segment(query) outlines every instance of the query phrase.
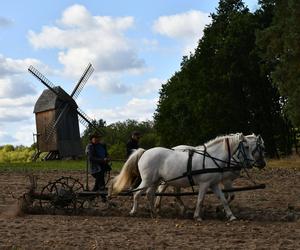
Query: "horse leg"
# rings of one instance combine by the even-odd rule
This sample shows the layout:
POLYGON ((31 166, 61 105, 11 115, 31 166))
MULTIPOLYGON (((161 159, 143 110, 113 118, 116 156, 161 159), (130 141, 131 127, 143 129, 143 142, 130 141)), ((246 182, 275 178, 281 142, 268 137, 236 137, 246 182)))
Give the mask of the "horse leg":
POLYGON ((236 218, 233 214, 224 195, 224 194, 220 188, 218 184, 211 186, 211 188, 214 193, 221 201, 223 205, 227 218, 229 218, 230 221, 236 220, 236 218))
POLYGON ((209 187, 209 184, 205 183, 202 183, 199 187, 198 197, 196 206, 194 214, 194 219, 199 220, 197 221, 202 221, 202 206, 204 199, 206 193, 209 187))
POLYGON ((156 212, 154 208, 154 204, 155 192, 157 188, 156 184, 155 186, 152 186, 147 189, 146 194, 147 198, 149 202, 150 208, 151 217, 154 218, 156 216, 156 212))
MULTIPOLYGON (((229 192, 225 194, 225 196, 227 200, 228 204, 229 204, 234 200, 235 196, 234 192, 229 192)), ((224 189, 231 189, 232 187, 232 181, 231 179, 227 179, 223 181, 224 187, 224 189)))
POLYGON ((134 215, 136 213, 138 206, 138 200, 141 195, 143 191, 144 190, 140 190, 136 192, 135 192, 133 196, 133 206, 130 212, 130 215, 134 215))
MULTIPOLYGON (((157 213, 158 212, 159 212, 161 208, 161 204, 162 196, 157 196, 156 199, 154 207, 157 213)), ((168 186, 167 184, 163 184, 158 187, 158 192, 160 193, 164 193, 166 189, 168 186)))
MULTIPOLYGON (((184 215, 184 214, 186 210, 186 208, 180 196, 176 196, 175 198, 180 210, 180 214, 183 215, 184 215)), ((181 192, 181 188, 179 187, 174 187, 174 191, 179 194, 181 192)))

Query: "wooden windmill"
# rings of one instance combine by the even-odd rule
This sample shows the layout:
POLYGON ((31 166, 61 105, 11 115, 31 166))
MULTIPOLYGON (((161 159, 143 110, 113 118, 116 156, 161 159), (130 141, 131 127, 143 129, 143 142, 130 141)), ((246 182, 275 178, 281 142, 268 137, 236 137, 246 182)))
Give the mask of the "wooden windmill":
POLYGON ((38 99, 35 105, 34 110, 36 121, 37 148, 38 150, 34 158, 38 158, 41 152, 49 152, 44 159, 47 160, 69 158, 75 158, 81 156, 83 153, 80 137, 79 126, 79 121, 86 126, 92 126, 97 132, 102 133, 93 124, 91 119, 79 108, 75 101, 94 70, 91 64, 89 64, 70 95, 65 92, 62 88, 53 84, 42 74, 31 65, 28 70, 31 73, 47 87, 38 99))

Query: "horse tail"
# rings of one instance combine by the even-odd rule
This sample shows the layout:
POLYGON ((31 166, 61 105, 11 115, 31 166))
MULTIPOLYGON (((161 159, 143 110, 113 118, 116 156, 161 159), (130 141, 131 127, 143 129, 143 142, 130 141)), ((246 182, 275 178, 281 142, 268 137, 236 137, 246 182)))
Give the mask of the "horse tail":
POLYGON ((119 193, 126 188, 130 187, 133 183, 136 178, 140 175, 138 168, 138 162, 141 157, 145 151, 144 149, 140 148, 133 153, 132 153, 128 159, 125 163, 119 175, 116 176, 113 180, 111 187, 111 194, 115 195, 119 193))

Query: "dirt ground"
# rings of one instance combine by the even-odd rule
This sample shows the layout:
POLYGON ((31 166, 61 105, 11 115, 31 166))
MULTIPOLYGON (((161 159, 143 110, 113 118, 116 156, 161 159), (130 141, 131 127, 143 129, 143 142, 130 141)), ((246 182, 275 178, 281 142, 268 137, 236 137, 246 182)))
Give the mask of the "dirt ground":
MULTIPOLYGON (((29 182, 24 173, 10 172, 0 172, 0 249, 155 249, 291 249, 300 249, 300 168, 265 169, 258 171, 253 171, 252 174, 257 182, 267 184, 266 189, 236 193, 236 197, 231 206, 233 213, 240 219, 230 223, 221 215, 216 213, 216 207, 220 204, 212 194, 205 201, 205 220, 200 223, 193 220, 191 211, 184 216, 180 216, 173 198, 164 198, 162 210, 159 218, 152 219, 149 214, 147 203, 143 197, 138 215, 134 217, 129 216, 131 205, 131 197, 119 197, 113 200, 117 206, 112 208, 99 202, 94 208, 88 209, 79 215, 26 214, 21 216, 13 216, 15 200, 11 196, 19 196, 26 191, 29 182)), ((48 182, 62 176, 74 176, 84 182, 84 173, 75 171, 71 172, 50 171, 34 173, 38 176, 38 190, 48 182)), ((192 211, 197 197, 184 197, 184 201, 192 211)), ((245 185, 245 181, 239 179, 236 185, 245 185)))

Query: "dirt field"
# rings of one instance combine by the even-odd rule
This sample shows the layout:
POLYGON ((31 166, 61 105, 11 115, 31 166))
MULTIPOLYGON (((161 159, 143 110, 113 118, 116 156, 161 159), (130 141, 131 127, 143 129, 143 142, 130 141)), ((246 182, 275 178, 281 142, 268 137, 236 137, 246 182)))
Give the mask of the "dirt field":
MULTIPOLYGON (((231 207, 234 213, 240 220, 228 223, 225 218, 216 213, 216 208, 219 203, 212 194, 205 201, 205 220, 197 224, 192 218, 191 212, 184 216, 180 216, 172 198, 164 198, 162 210, 160 218, 154 219, 150 218, 144 197, 142 203, 136 218, 128 215, 131 205, 131 197, 119 197, 113 201, 118 205, 114 209, 100 203, 95 208, 77 216, 38 214, 28 214, 21 216, 12 216, 13 206, 14 201, 10 193, 17 196, 25 192, 28 181, 24 173, 4 172, 0 173, 1 188, 0 193, 0 249, 137 249, 279 249, 300 249, 300 168, 267 169, 253 172, 256 181, 267 184, 266 190, 260 190, 237 193, 231 207)), ((74 176, 83 180, 84 174, 76 171, 68 172, 50 171, 46 172, 37 172, 39 189, 50 180, 53 180, 63 175, 74 176)), ((185 197, 184 200, 192 210, 193 209, 196 197, 185 197)), ((245 181, 241 180, 236 183, 240 185, 245 181)))

